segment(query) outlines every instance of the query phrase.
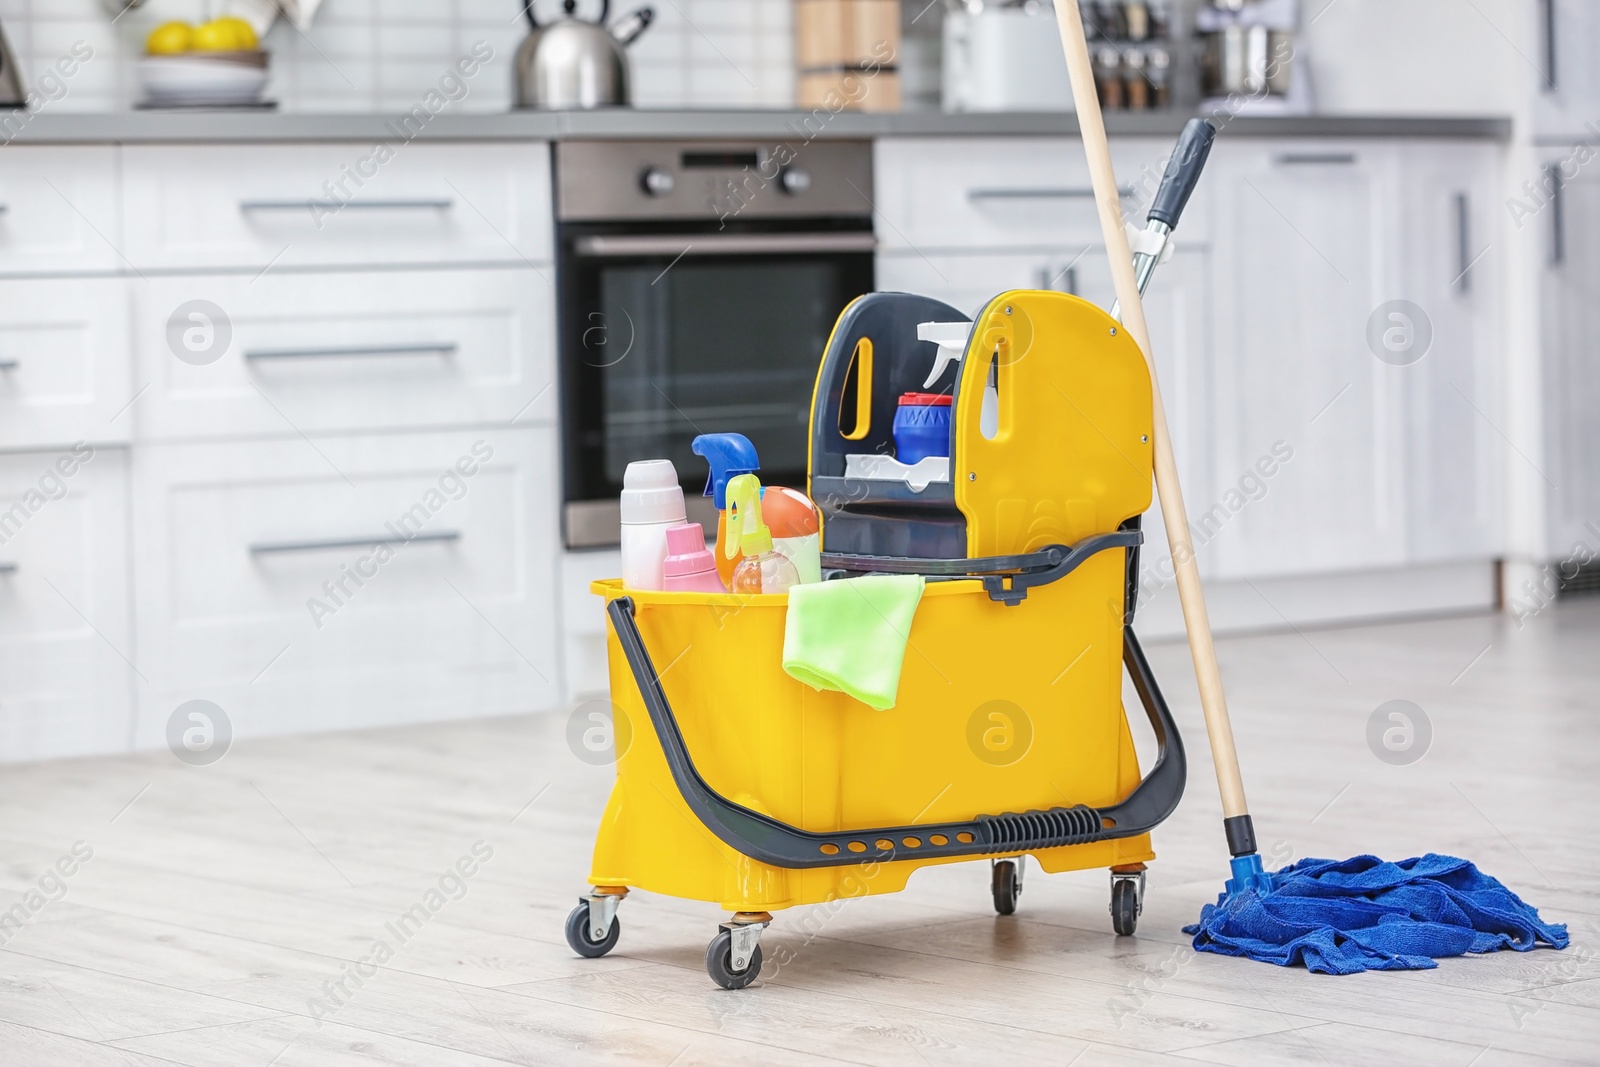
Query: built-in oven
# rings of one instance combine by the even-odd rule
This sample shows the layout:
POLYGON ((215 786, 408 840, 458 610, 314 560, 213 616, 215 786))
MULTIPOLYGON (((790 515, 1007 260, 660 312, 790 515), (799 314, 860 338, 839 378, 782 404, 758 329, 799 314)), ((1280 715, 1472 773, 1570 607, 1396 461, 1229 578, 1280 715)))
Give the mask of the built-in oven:
POLYGON ((564 142, 556 147, 558 250, 559 343, 565 544, 574 549, 618 544, 618 500, 625 468, 632 460, 666 458, 676 464, 694 520, 715 522, 704 500, 705 462, 690 451, 693 438, 702 433, 739 432, 756 444, 765 484, 805 485, 811 396, 818 364, 836 317, 850 301, 874 288, 870 142, 792 143, 564 142))

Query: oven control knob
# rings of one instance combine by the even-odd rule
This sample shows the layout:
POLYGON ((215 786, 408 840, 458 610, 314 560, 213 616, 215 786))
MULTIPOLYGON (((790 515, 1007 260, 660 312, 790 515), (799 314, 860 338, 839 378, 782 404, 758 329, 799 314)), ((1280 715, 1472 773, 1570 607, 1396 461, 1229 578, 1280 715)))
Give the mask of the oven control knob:
POLYGON ((657 167, 650 167, 643 172, 640 179, 641 188, 650 196, 659 198, 671 195, 674 191, 676 186, 676 179, 670 171, 657 167))
POLYGON ((792 196, 802 196, 810 190, 812 183, 812 177, 809 171, 801 167, 791 166, 782 170, 779 177, 780 186, 785 193, 792 196))

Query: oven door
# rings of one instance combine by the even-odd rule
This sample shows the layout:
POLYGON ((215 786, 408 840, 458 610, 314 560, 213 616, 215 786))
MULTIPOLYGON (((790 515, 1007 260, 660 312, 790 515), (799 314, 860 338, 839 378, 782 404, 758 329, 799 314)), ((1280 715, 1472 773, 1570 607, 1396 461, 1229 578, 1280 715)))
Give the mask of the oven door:
POLYGON ((567 225, 561 233, 561 371, 566 545, 573 548, 610 546, 619 542, 618 498, 626 465, 638 459, 668 458, 679 472, 694 521, 707 521, 709 502, 700 503, 706 475, 705 461, 691 452, 692 438, 702 433, 737 432, 748 436, 758 449, 764 483, 804 487, 807 467, 810 407, 817 368, 834 323, 846 304, 874 288, 874 241, 868 219, 823 226, 811 220, 801 229, 764 226, 739 232, 697 231, 682 224, 656 229, 643 226, 567 225))

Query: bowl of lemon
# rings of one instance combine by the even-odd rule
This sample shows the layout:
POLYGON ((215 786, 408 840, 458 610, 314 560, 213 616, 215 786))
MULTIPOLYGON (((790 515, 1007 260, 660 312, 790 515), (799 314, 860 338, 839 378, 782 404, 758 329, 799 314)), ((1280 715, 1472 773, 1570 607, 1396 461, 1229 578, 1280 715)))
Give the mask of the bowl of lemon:
POLYGON ((173 21, 154 28, 147 39, 145 56, 140 60, 139 71, 145 94, 145 107, 260 107, 268 79, 268 54, 260 49, 256 33, 246 20, 225 16, 199 25, 173 21))

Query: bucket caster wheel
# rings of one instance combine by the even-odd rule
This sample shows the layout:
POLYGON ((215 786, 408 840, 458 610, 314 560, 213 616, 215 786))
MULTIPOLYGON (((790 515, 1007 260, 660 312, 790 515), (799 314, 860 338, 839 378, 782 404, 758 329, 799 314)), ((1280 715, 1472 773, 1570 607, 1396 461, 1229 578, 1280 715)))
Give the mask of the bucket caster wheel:
POLYGON ((615 914, 622 899, 622 894, 591 894, 581 898, 577 907, 569 914, 565 929, 566 940, 574 952, 585 958, 598 958, 605 955, 615 947, 620 935, 620 921, 615 914))
POLYGON ((725 989, 734 990, 746 988, 759 976, 763 959, 759 939, 768 922, 730 922, 721 924, 719 932, 708 945, 706 956, 707 973, 716 984, 725 989))
POLYGON ((1113 872, 1111 876, 1111 895, 1110 910, 1114 932, 1120 936, 1134 936, 1142 909, 1145 881, 1145 875, 1143 871, 1129 873, 1113 872))
POLYGON ((1025 857, 1018 857, 1014 860, 1006 859, 993 861, 992 866, 991 887, 994 907, 997 913, 1002 916, 1014 914, 1022 890, 1023 872, 1025 857))

